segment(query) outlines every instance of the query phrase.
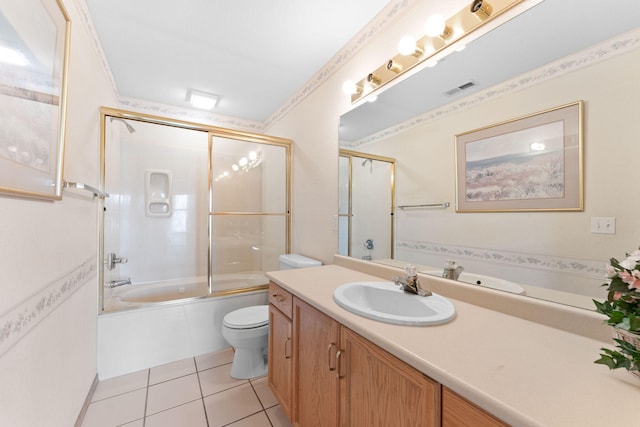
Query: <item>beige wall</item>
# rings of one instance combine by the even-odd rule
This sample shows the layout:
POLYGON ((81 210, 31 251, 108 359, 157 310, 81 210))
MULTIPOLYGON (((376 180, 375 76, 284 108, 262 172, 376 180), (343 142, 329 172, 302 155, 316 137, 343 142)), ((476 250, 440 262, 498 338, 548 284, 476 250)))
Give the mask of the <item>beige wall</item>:
MULTIPOLYGON (((96 373, 96 329, 97 295, 95 257, 97 245, 97 203, 90 194, 69 189, 62 200, 53 203, 0 196, 0 320, 2 353, 0 359, 0 426, 70 426, 75 422, 96 373), (61 292, 65 283, 73 283, 77 276, 69 276, 77 269, 87 272, 74 292, 61 292), (48 298, 40 306, 31 297, 41 298, 41 294, 48 298), (49 310, 52 300, 58 304, 57 308, 49 310), (19 324, 24 327, 9 330, 19 324), (32 316, 27 323, 24 316, 32 316)), ((65 159, 65 179, 97 186, 99 173, 99 105, 115 105, 116 99, 83 23, 84 19, 72 0, 65 0, 65 4, 72 21, 72 32, 68 97, 67 144, 65 159)))

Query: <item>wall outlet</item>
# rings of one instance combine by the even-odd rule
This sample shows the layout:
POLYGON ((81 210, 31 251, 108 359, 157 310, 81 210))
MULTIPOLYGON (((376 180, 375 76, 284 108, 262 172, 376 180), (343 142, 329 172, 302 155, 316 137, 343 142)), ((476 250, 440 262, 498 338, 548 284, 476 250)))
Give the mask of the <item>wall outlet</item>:
POLYGON ((615 217, 591 217, 591 224, 590 229, 591 233, 598 234, 615 234, 615 217))

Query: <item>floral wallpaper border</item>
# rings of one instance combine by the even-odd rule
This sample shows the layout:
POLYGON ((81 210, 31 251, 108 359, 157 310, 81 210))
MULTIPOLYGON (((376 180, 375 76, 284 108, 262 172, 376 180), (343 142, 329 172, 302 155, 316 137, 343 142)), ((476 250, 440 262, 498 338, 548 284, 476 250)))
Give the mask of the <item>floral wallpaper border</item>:
POLYGON ((524 253, 458 246, 427 242, 415 241, 396 241, 396 250, 405 250, 449 257, 459 259, 466 259, 525 268, 558 272, 592 278, 601 279, 606 278, 606 262, 602 261, 524 253))
POLYGON ((618 37, 554 62, 512 79, 433 110, 381 131, 368 136, 356 141, 341 143, 341 147, 352 149, 368 144, 380 141, 412 128, 473 106, 504 96, 562 75, 633 50, 640 47, 640 30, 633 30, 618 37))
POLYGON ((80 265, 60 278, 45 286, 41 291, 26 299, 12 309, 0 316, 0 356, 13 347, 16 343, 30 332, 37 324, 43 320, 84 285, 96 277, 97 268, 94 257, 86 260, 80 265))

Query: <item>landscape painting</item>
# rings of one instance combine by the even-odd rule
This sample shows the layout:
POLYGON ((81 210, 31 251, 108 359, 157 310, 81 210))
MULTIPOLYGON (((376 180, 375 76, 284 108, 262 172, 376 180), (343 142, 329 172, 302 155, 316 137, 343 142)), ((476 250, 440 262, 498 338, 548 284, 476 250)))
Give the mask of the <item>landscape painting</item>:
POLYGON ((582 141, 580 129, 581 103, 577 103, 484 128, 456 136, 457 176, 457 211, 582 210, 582 141))

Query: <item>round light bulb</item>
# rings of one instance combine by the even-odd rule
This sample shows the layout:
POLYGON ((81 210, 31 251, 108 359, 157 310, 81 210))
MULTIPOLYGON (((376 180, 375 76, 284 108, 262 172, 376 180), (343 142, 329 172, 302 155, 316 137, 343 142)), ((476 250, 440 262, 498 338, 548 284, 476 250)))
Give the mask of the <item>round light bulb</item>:
POLYGON ((239 166, 236 164, 234 164, 231 166, 232 170, 237 172, 239 170, 239 166))
POLYGON ((239 166, 242 167, 246 166, 248 163, 248 159, 246 157, 242 157, 238 162, 239 166))
POLYGON ((351 80, 348 80, 343 83, 342 87, 342 91, 347 95, 352 95, 357 93, 357 87, 355 83, 351 80))
POLYGON ((411 55, 415 52, 416 48, 416 41, 414 37, 410 35, 406 35, 399 41, 398 46, 398 50, 400 54, 405 55, 411 55))
POLYGON ((429 17, 425 24, 425 32, 427 36, 432 37, 437 37, 443 34, 446 27, 445 18, 441 15, 436 14, 429 17))
POLYGON ((254 160, 257 159, 257 153, 255 151, 251 151, 248 156, 250 160, 254 160))

